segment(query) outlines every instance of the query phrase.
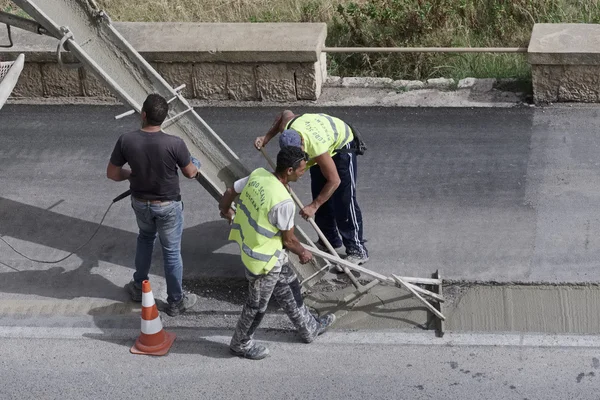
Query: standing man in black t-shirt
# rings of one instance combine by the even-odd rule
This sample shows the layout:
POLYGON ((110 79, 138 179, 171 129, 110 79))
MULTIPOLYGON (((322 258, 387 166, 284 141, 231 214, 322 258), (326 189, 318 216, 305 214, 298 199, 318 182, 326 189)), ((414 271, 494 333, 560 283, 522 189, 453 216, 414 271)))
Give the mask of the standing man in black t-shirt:
POLYGON ((157 94, 150 94, 144 102, 141 113, 142 129, 122 135, 116 143, 107 168, 107 178, 116 181, 130 180, 132 206, 135 212, 139 229, 135 259, 136 270, 132 281, 125 286, 133 301, 141 302, 142 298, 141 284, 148 277, 155 240, 158 235, 162 248, 164 270, 167 286, 167 314, 173 317, 184 312, 196 303, 197 297, 193 294, 184 294, 182 287, 182 275, 181 240, 184 222, 178 175, 178 166, 186 177, 192 179, 196 177, 200 164, 190 153, 182 139, 162 132, 160 127, 168 114, 168 105, 165 99, 157 94), (130 169, 122 168, 128 162, 130 169))

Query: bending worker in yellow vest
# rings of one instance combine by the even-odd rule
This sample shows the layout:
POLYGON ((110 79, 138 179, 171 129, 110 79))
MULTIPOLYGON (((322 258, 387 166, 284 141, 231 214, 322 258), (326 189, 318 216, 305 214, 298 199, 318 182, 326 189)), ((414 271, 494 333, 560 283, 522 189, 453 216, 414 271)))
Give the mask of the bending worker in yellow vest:
MULTIPOLYGON (((313 201, 300 212, 305 219, 314 216, 317 225, 334 248, 341 248, 342 244, 346 247, 347 260, 356 264, 362 264, 368 261, 369 255, 364 243, 362 214, 356 198, 357 152, 361 154, 364 149, 356 130, 340 119, 324 114, 308 114, 296 115, 287 109, 278 115, 273 125, 266 135, 255 139, 255 147, 259 150, 280 132, 279 146, 298 146, 308 153, 313 201)), ((324 244, 319 239, 316 243, 319 248, 326 251, 324 244)))
POLYGON ((229 220, 232 226, 229 238, 239 243, 242 261, 246 268, 246 276, 249 282, 249 293, 230 344, 230 351, 238 356, 256 360, 265 358, 269 353, 267 348, 254 342, 252 338, 266 311, 271 295, 275 297, 297 329, 302 341, 309 343, 326 330, 335 320, 335 316, 330 314, 317 319, 309 311, 303 302, 297 277, 289 263, 286 249, 299 256, 301 264, 308 263, 312 258, 312 254, 303 248, 294 234, 294 224, 295 206, 285 185, 298 180, 305 173, 307 156, 299 147, 283 147, 277 157, 277 165, 275 173, 260 168, 252 172, 249 177, 237 181, 224 194, 219 205, 222 217, 229 220), (236 213, 232 210, 231 205, 239 193, 236 213))

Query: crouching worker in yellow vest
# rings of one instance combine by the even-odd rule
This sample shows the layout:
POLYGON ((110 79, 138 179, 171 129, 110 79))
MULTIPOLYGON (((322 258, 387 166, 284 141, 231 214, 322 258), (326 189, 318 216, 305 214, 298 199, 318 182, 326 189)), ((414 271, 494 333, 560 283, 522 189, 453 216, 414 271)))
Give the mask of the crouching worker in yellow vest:
POLYGON ((246 268, 246 276, 249 282, 249 293, 230 344, 230 351, 235 355, 255 360, 264 359, 269 353, 267 348, 254 342, 253 335, 265 314, 270 299, 273 294, 297 329, 300 337, 304 342, 309 343, 326 330, 335 320, 335 316, 330 314, 317 318, 311 314, 302 299, 299 282, 289 262, 286 250, 298 255, 301 263, 308 263, 312 258, 312 254, 303 248, 294 234, 294 224, 295 206, 285 185, 296 181, 304 174, 308 158, 305 152, 297 147, 285 147, 278 153, 276 171, 273 173, 261 168, 255 170, 248 177, 235 182, 224 194, 219 205, 222 217, 230 221, 232 228, 229 238, 239 243, 242 261, 246 268), (236 213, 232 210, 231 205, 239 193, 236 213))
MULTIPOLYGON (((365 246, 362 213, 358 203, 356 194, 358 169, 357 164, 357 155, 363 154, 366 148, 359 131, 340 119, 323 113, 318 114, 312 113, 297 115, 288 109, 278 115, 274 123, 265 136, 257 137, 254 144, 258 151, 280 133, 279 140, 280 147, 287 146, 301 147, 310 156, 309 163, 313 202, 305 206, 300 213, 306 219, 314 217, 316 223, 332 246, 337 249, 346 246, 347 261, 360 265, 369 261, 369 253, 365 246)), ((320 239, 314 243, 322 250, 327 251, 325 244, 320 239)), ((343 272, 342 268, 337 268, 337 272, 343 272)))

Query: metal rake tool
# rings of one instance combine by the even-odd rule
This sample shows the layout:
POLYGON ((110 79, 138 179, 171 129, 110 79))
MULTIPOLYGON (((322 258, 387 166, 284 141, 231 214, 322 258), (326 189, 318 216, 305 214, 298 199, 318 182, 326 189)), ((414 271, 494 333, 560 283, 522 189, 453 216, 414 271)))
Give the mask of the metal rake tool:
MULTIPOLYGON (((439 277, 439 271, 437 278, 423 278, 403 277, 393 274, 389 277, 350 262, 340 257, 331 245, 320 229, 316 224, 313 218, 309 218, 308 221, 317 233, 320 239, 330 253, 319 250, 312 242, 307 245, 302 244, 304 248, 319 257, 332 263, 340 266, 353 283, 357 290, 350 295, 344 298, 344 303, 348 303, 365 294, 374 287, 379 284, 387 283, 404 288, 425 305, 428 310, 439 319, 440 323, 438 330, 439 334, 443 335, 443 327, 442 322, 446 319, 441 310, 441 304, 445 301, 441 293, 442 281, 439 277), (360 284, 354 275, 350 271, 353 270, 375 279, 366 285, 360 284), (419 284, 432 286, 437 288, 437 293, 418 286, 419 284), (437 308, 430 301, 436 302, 437 308)), ((288 189, 292 198, 301 209, 305 206, 288 185, 288 189)), ((263 147, 259 149, 274 171, 276 166, 263 147)), ((303 280, 303 284, 318 275, 323 269, 303 280)))

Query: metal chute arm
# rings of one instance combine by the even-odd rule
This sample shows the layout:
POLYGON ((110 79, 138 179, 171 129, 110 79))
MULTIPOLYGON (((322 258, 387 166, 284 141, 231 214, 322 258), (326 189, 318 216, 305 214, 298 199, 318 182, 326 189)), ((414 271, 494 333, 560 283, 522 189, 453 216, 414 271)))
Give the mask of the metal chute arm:
POLYGON ((176 117, 174 121, 164 127, 165 132, 181 137, 185 142, 193 156, 199 159, 203 165, 200 182, 217 201, 227 187, 232 185, 235 180, 248 175, 250 171, 242 164, 237 156, 190 106, 186 99, 179 95, 122 36, 114 27, 106 14, 100 10, 93 1, 79 0, 18 0, 14 2, 25 11, 55 37, 62 38, 67 34, 73 35, 65 40, 65 46, 87 69, 91 71, 120 99, 139 113, 141 105, 148 94, 157 93, 167 98, 178 96, 171 104, 169 118, 176 117))
MULTIPOLYGON (((198 180, 207 191, 218 201, 227 187, 231 187, 236 180, 248 176, 251 172, 241 162, 239 158, 227 145, 189 105, 188 101, 164 80, 154 69, 124 38, 114 27, 109 17, 91 0, 15 0, 14 2, 47 30, 50 35, 60 39, 66 34, 73 35, 65 39, 64 49, 71 52, 79 62, 96 75, 117 97, 135 111, 140 112, 142 103, 149 93, 157 93, 168 99, 178 97, 171 103, 169 119, 175 117, 172 122, 164 126, 165 132, 182 138, 188 147, 193 156, 200 160, 202 166, 198 180)), ((303 277, 307 277, 327 263, 321 259, 312 264, 303 266, 295 262, 296 271, 303 277)), ((309 237, 298 227, 299 239, 306 243, 311 243, 309 237)))

